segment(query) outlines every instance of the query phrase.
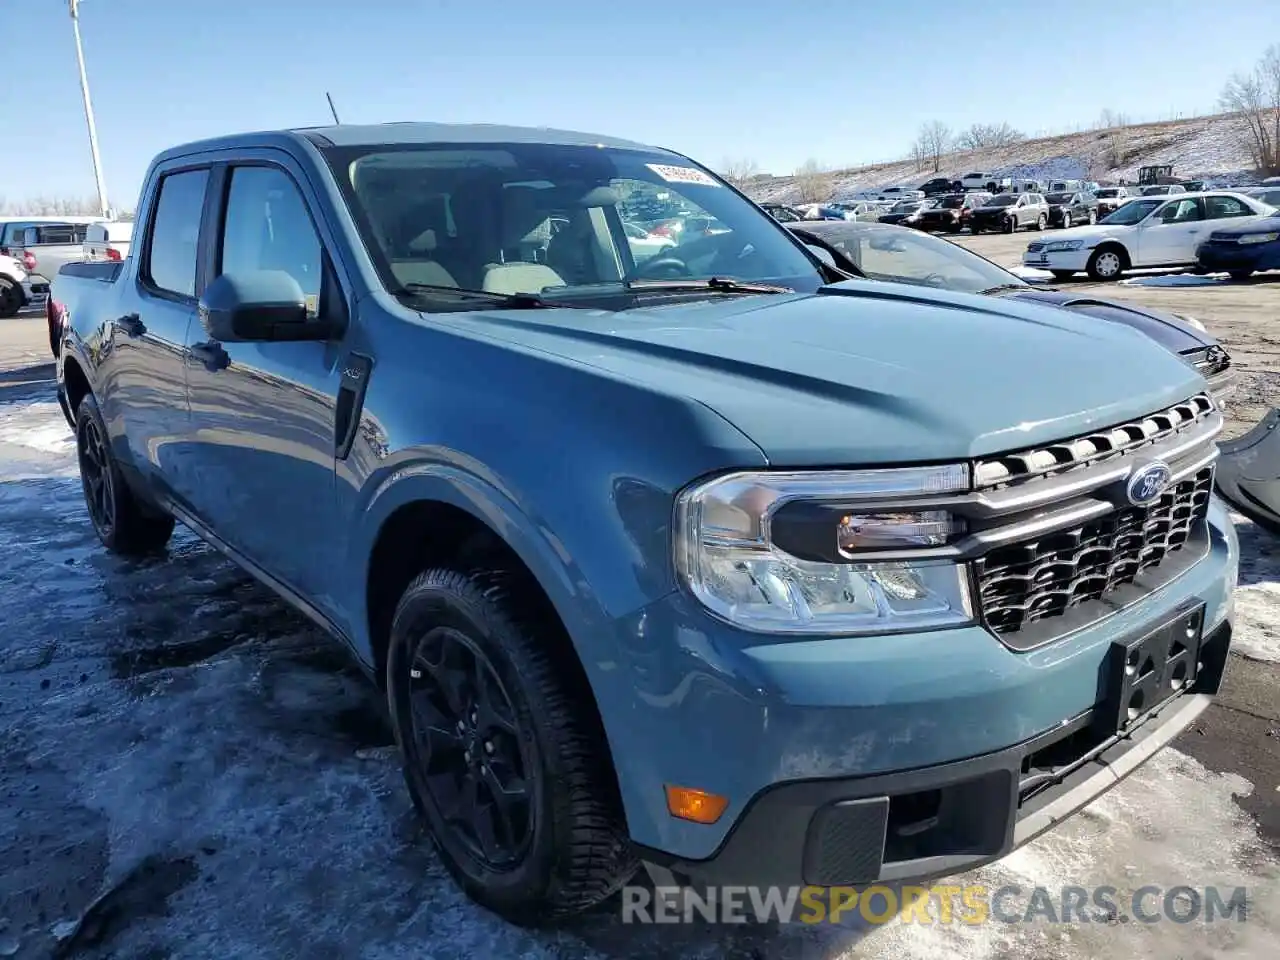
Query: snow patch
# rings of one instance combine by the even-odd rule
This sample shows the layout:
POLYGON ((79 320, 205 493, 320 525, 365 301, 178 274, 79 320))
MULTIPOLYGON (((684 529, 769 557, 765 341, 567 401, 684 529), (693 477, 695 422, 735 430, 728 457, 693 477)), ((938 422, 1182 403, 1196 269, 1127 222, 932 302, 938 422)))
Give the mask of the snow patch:
POLYGON ((1014 265, 1007 268, 1008 272, 1012 273, 1022 279, 1032 282, 1042 282, 1054 279, 1051 272, 1023 266, 1019 265, 1014 265))
POLYGON ((1221 276, 1209 275, 1183 274, 1170 274, 1168 275, 1141 276, 1124 279, 1120 283, 1126 286, 1157 287, 1186 287, 1217 286, 1224 282, 1221 276))

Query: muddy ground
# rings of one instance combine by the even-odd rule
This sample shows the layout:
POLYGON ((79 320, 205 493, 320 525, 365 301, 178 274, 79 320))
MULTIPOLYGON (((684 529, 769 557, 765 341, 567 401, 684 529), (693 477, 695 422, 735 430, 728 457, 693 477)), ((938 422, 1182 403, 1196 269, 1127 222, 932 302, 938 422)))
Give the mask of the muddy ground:
MULTIPOLYGON (((41 320, 0 321, 0 744, 0 957, 241 958, 671 958, 1056 960, 1235 957, 1268 960, 1280 956, 1280 731, 1280 560, 1275 539, 1243 521, 1239 635, 1223 697, 1177 744, 1067 824, 1002 861, 955 881, 1024 887, 1012 909, 1023 910, 1033 886, 1247 886, 1251 899, 1246 923, 919 924, 737 927, 623 925, 614 903, 555 932, 516 931, 458 895, 425 841, 406 797, 391 740, 372 690, 328 638, 188 533, 176 535, 168 555, 145 562, 124 561, 101 550, 85 517, 70 435, 55 404, 41 320)), ((1200 315, 1257 377, 1257 404, 1271 402, 1266 303, 1246 306, 1255 291, 1218 292, 1112 287, 1108 291, 1200 315)))

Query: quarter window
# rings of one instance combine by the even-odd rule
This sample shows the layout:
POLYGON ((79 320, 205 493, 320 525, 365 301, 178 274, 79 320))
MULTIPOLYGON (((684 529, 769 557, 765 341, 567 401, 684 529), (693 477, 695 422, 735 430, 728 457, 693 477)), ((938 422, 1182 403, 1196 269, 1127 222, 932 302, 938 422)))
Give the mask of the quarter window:
POLYGON ((1210 196, 1205 199, 1207 217, 1211 219, 1249 216, 1253 215, 1253 211, 1241 201, 1233 197, 1225 196, 1210 196))
POLYGON ((158 289, 185 297, 195 297, 197 252, 202 213, 209 170, 202 169, 170 174, 161 180, 156 210, 148 243, 146 277, 158 289))

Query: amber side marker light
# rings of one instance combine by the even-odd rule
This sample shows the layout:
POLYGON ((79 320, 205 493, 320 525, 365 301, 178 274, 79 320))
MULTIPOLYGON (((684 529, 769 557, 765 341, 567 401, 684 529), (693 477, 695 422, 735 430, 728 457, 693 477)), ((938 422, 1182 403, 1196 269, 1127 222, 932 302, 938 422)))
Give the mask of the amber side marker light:
POLYGON ((665 789, 668 809, 671 815, 677 818, 703 824, 713 824, 722 816, 729 803, 728 798, 693 788, 666 785, 665 789))

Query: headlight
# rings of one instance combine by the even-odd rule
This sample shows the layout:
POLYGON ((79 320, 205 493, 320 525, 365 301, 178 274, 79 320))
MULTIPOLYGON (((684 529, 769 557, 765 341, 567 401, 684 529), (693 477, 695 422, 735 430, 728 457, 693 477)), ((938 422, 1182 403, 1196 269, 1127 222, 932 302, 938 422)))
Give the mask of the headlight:
POLYGON ((936 508, 913 507, 912 500, 970 489, 968 466, 952 466, 802 473, 739 472, 693 486, 678 497, 675 520, 675 566, 684 585, 713 614, 745 630, 772 633, 849 635, 968 625, 975 622, 966 565, 929 555, 965 533, 964 521, 936 508))
POLYGON ((1274 232, 1269 233, 1253 234, 1242 235, 1238 237, 1238 244, 1254 244, 1271 242, 1280 238, 1280 233, 1274 232))
POLYGON ((1045 244, 1044 248, 1045 252, 1055 252, 1072 251, 1080 249, 1083 246, 1084 240, 1069 240, 1065 241, 1052 241, 1045 244))

